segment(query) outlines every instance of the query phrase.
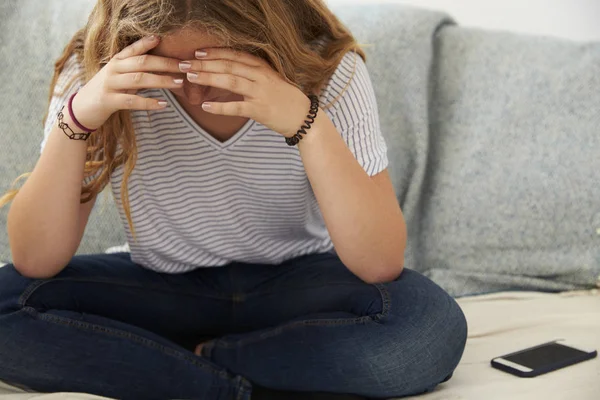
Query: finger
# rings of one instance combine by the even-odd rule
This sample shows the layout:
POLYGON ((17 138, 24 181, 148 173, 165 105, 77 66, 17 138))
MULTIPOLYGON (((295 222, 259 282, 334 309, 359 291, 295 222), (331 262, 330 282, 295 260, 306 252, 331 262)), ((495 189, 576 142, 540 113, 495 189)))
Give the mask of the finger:
POLYGON ((252 105, 248 102, 206 102, 202 104, 203 110, 209 113, 227 116, 236 116, 249 118, 253 118, 253 109, 252 105))
POLYGON ((141 96, 126 94, 116 94, 115 97, 115 105, 117 109, 124 110, 157 110, 164 109, 167 105, 167 101, 151 98, 145 98, 141 96))
POLYGON ((202 72, 194 73, 196 72, 191 72, 186 75, 188 80, 193 83, 205 86, 209 86, 222 89, 245 96, 250 96, 255 92, 254 88, 256 84, 248 79, 229 74, 221 74, 202 72))
POLYGON ((270 66, 267 62, 261 58, 253 55, 249 53, 222 47, 223 48, 211 48, 198 50, 196 53, 196 58, 204 60, 214 60, 218 59, 225 60, 230 60, 242 63, 251 66, 259 67, 270 66))
POLYGON ((173 89, 183 87, 183 78, 174 78, 170 76, 159 75, 142 72, 137 72, 135 73, 118 74, 110 76, 107 82, 110 89, 116 91, 120 90, 141 89, 149 89, 157 88, 173 89))
POLYGON ((179 64, 179 70, 182 72, 205 72, 235 75, 255 82, 262 75, 260 71, 257 67, 252 66, 231 60, 193 60, 191 61, 184 61, 179 64))
POLYGON ((115 71, 119 73, 136 72, 154 72, 177 73, 181 73, 179 66, 179 60, 147 54, 144 54, 136 56, 130 57, 122 60, 118 60, 115 64, 115 71))
POLYGON ((141 39, 128 46, 116 55, 115 56, 116 59, 121 60, 131 57, 141 55, 146 53, 155 47, 160 43, 160 39, 156 36, 150 36, 141 39))

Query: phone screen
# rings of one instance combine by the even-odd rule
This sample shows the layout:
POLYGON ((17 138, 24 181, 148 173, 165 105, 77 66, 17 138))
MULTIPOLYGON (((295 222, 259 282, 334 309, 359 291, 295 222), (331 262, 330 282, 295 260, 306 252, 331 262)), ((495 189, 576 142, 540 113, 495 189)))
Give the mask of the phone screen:
POLYGON ((535 370, 545 366, 587 354, 585 352, 555 343, 550 344, 510 356, 502 358, 535 370))

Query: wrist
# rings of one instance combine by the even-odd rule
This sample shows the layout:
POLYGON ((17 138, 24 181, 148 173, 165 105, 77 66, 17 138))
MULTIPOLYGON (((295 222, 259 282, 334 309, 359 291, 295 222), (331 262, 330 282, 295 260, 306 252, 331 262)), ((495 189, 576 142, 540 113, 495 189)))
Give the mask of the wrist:
POLYGON ((296 108, 297 111, 293 114, 299 117, 289 118, 293 125, 295 120, 294 126, 290 125, 289 129, 285 132, 283 134, 286 138, 290 138, 296 135, 300 129, 304 126, 307 119, 311 105, 311 101, 303 92, 296 108))
MULTIPOLYGON (((85 95, 80 92, 78 92, 74 97, 72 101, 72 109, 73 117, 69 116, 70 120, 76 119, 79 124, 91 131, 95 131, 104 124, 110 115, 106 115, 106 112, 90 105, 86 101, 85 95)), ((68 110, 65 107, 65 114, 69 114, 68 110)))
POLYGON ((297 145, 299 149, 311 147, 313 145, 323 141, 321 140, 326 140, 327 136, 332 132, 331 127, 333 127, 333 131, 336 131, 336 129, 328 115, 319 107, 317 118, 316 116, 315 121, 312 125, 310 130, 308 130, 306 135, 303 135, 303 139, 299 141, 297 145))
POLYGON ((319 115, 320 108, 318 96, 314 95, 311 95, 305 98, 305 105, 308 105, 305 110, 303 119, 298 128, 290 136, 286 136, 286 143, 290 146, 294 146, 299 144, 303 140, 305 136, 310 136, 309 132, 312 128, 312 126, 316 121, 319 115))

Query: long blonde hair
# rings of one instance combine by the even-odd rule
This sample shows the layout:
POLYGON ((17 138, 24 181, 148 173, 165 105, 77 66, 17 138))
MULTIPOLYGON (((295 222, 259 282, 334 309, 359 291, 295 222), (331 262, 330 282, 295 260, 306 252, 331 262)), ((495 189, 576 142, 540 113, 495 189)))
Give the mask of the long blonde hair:
MULTIPOLYGON (((50 101, 54 95, 56 83, 67 61, 75 53, 83 69, 83 76, 75 77, 72 83, 79 78, 87 82, 122 49, 143 37, 151 35, 164 36, 182 29, 191 28, 209 32, 223 41, 226 46, 252 53, 264 59, 289 82, 297 86, 307 94, 320 92, 348 51, 354 51, 365 60, 365 55, 349 31, 328 8, 322 0, 98 0, 85 27, 75 34, 55 64, 54 74, 50 87, 50 101)), ((121 198, 130 229, 135 239, 135 232, 129 206, 127 183, 137 161, 137 147, 130 111, 119 111, 111 116, 88 140, 87 156, 84 173, 86 177, 95 177, 82 186, 81 203, 89 202, 107 186, 114 170, 124 164, 124 178, 121 184, 121 198), (118 146, 122 150, 117 154, 118 146)), ((14 187, 0 199, 0 207, 10 203, 19 192, 14 187)), ((29 172, 19 177, 15 183, 28 176, 29 172)))

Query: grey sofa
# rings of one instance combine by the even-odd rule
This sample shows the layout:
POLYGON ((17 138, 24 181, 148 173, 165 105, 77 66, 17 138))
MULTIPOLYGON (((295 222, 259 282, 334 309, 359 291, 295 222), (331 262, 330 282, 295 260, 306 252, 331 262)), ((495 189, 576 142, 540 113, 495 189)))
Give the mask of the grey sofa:
MULTIPOLYGON (((336 6, 335 10, 365 46, 378 100, 382 125, 389 149, 390 169, 398 197, 406 217, 410 234, 405 266, 426 274, 456 296, 512 290, 562 291, 591 288, 600 282, 600 43, 582 43, 463 28, 445 14, 389 5, 336 6)), ((0 113, 0 189, 3 193, 19 174, 32 170, 37 160, 53 62, 74 31, 84 23, 94 1, 37 0, 3 0, 0 4, 0 79, 2 102, 0 113)), ((120 219, 107 189, 95 207, 78 253, 96 253, 126 242, 120 219)), ((0 261, 11 262, 6 227, 7 207, 0 211, 0 261)), ((39 198, 39 206, 44 208, 44 198, 39 198)))

